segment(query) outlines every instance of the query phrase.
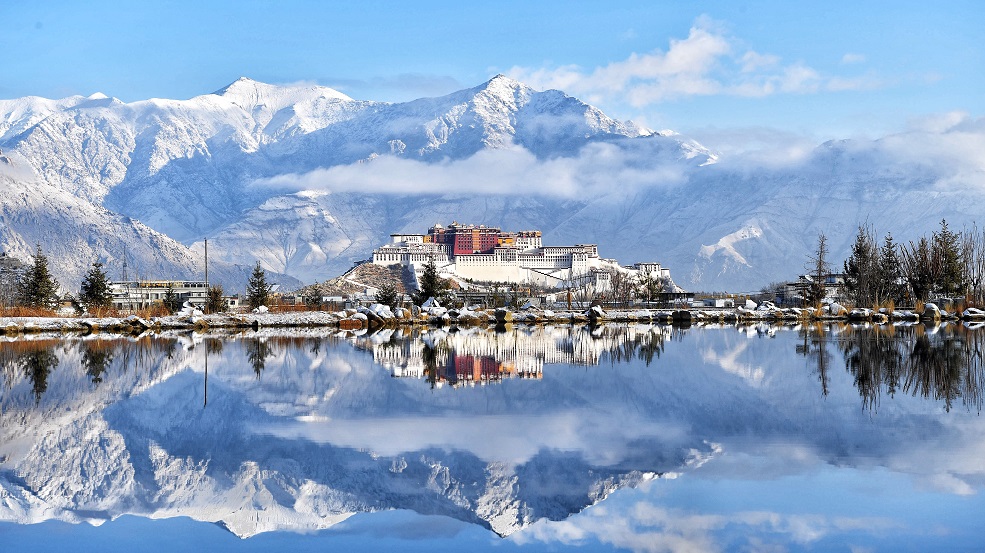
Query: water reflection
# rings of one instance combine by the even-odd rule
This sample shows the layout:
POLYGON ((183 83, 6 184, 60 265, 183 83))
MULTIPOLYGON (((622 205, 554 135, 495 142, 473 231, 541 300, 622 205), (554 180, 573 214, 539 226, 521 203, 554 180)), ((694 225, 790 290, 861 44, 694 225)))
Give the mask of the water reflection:
POLYGON ((157 518, 181 515, 216 523, 243 537, 274 530, 326 529, 355 513, 405 508, 422 514, 437 514, 484 527, 503 537, 516 534, 541 521, 563 521, 609 497, 616 490, 634 488, 672 475, 687 478, 696 470, 714 470, 731 462, 734 469, 759 477, 801 471, 813 459, 827 466, 870 465, 919 476, 956 494, 980 489, 985 470, 980 466, 982 423, 967 411, 981 412, 982 330, 953 327, 693 327, 615 325, 584 329, 583 327, 516 327, 497 333, 485 329, 385 329, 377 334, 269 330, 232 335, 169 334, 162 337, 36 338, 0 342, 0 519, 28 523, 52 518, 73 522, 102 520, 128 513, 157 518), (733 465, 758 454, 769 458, 766 465, 735 469, 733 465), (858 416, 859 395, 868 416, 858 416))
POLYGON ((559 364, 594 366, 604 362, 621 363, 640 358, 647 366, 664 351, 665 342, 684 331, 669 326, 621 325, 592 328, 564 327, 503 328, 493 332, 478 327, 449 332, 440 329, 417 332, 409 329, 389 330, 370 335, 352 335, 352 341, 357 347, 371 351, 376 362, 389 369, 393 377, 426 379, 433 387, 493 383, 512 378, 542 378, 544 365, 559 364))
POLYGON ((982 361, 985 350, 985 332, 960 325, 935 326, 917 325, 833 326, 817 324, 800 329, 801 342, 797 346, 797 352, 808 358, 821 384, 822 394, 827 396, 831 358, 828 343, 834 342, 844 359, 845 367, 852 376, 865 409, 878 410, 883 394, 893 397, 898 392, 941 402, 946 412, 950 411, 957 401, 970 410, 981 413, 983 401, 982 379, 985 374, 982 361))

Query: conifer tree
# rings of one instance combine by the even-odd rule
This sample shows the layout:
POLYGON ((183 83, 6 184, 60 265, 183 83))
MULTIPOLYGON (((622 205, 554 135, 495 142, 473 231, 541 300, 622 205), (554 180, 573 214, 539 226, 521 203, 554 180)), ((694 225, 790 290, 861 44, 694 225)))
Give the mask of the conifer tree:
POLYGON ((908 247, 903 248, 901 258, 904 277, 911 292, 914 300, 926 301, 933 289, 935 280, 933 272, 931 248, 930 243, 926 237, 921 237, 917 243, 911 241, 908 247))
POLYGON ((897 247, 890 232, 886 234, 879 256, 878 269, 878 280, 880 284, 880 297, 882 301, 891 300, 896 305, 902 305, 906 300, 906 290, 902 283, 902 269, 897 247))
POLYGON ((31 267, 25 272, 20 282, 19 289, 20 302, 25 306, 39 308, 53 308, 58 302, 58 284, 49 271, 47 258, 42 252, 40 245, 38 243, 31 267))
POLYGON ((420 287, 418 291, 413 294, 414 304, 421 305, 432 297, 439 301, 443 300, 448 288, 447 282, 439 276, 437 267, 433 259, 425 265, 424 270, 420 278, 420 287))
POLYGON ((164 306, 170 314, 177 312, 181 307, 181 302, 179 297, 174 288, 173 283, 169 282, 165 292, 164 298, 161 300, 164 306))
POLYGON ((224 299, 224 291, 222 285, 214 285, 209 288, 207 297, 206 310, 207 313, 220 313, 226 311, 227 305, 224 299))
POLYGON ((396 287, 392 283, 386 282, 379 286, 377 293, 375 295, 375 300, 379 303, 387 306, 391 308, 396 308, 398 301, 399 294, 396 287))
POLYGON ((843 287, 848 297, 857 306, 870 305, 879 301, 878 287, 879 281, 878 266, 879 254, 874 237, 874 232, 870 229, 860 226, 850 256, 844 263, 844 272, 845 278, 843 287))
POLYGON ((102 268, 102 264, 98 262, 94 262, 91 268, 82 281, 78 301, 88 310, 95 308, 103 308, 110 307, 112 297, 107 276, 105 272, 102 268))
POLYGON ((946 220, 941 219, 941 229, 933 234, 931 258, 935 276, 935 290, 947 297, 964 294, 965 280, 963 261, 961 256, 962 252, 959 235, 949 230, 946 220))
POLYGON ((251 310, 257 309, 261 306, 266 306, 269 302, 270 285, 267 283, 264 269, 261 266, 258 260, 248 281, 246 293, 246 300, 247 304, 251 310))

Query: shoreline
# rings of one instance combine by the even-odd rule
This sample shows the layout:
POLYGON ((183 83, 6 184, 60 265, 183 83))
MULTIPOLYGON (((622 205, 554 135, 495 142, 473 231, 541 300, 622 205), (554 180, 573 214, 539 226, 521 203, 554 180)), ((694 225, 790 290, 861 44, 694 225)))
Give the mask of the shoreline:
POLYGON ((0 335, 11 336, 22 334, 55 332, 89 334, 104 332, 138 334, 149 331, 281 328, 329 328, 343 330, 375 330, 381 328, 420 327, 460 327, 493 326, 511 324, 533 326, 547 324, 598 325, 606 323, 652 323, 685 327, 705 323, 809 323, 818 322, 867 323, 875 325, 956 322, 985 325, 985 311, 969 309, 961 313, 947 313, 932 306, 919 314, 908 310, 882 312, 866 309, 846 310, 835 315, 825 312, 795 308, 760 310, 737 308, 675 310, 665 309, 612 310, 607 312, 598 307, 578 312, 554 312, 535 309, 509 310, 503 308, 475 311, 438 308, 415 309, 415 315, 406 309, 398 309, 394 312, 384 306, 378 305, 337 312, 317 311, 197 315, 175 315, 145 319, 132 315, 124 317, 0 317, 0 335))

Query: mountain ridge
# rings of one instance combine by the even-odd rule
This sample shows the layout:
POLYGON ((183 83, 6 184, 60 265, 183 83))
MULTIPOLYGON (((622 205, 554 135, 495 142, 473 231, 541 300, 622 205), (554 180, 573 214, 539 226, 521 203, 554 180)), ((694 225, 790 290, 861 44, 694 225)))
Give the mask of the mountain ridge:
MULTIPOLYGON (((288 273, 305 282, 324 281, 365 258, 393 232, 421 232, 436 221, 459 220, 511 228, 540 228, 547 243, 598 242, 601 254, 625 262, 658 261, 671 269, 679 283, 689 289, 749 289, 796 275, 820 231, 830 235, 833 260, 844 255, 857 225, 869 221, 881 232, 904 232, 892 226, 907 220, 907 230, 928 232, 945 216, 956 226, 972 222, 985 201, 981 191, 984 124, 970 119, 938 132, 902 133, 873 141, 828 141, 799 159, 774 162, 739 156, 721 157, 687 136, 612 119, 593 106, 556 90, 541 91, 499 74, 479 85, 442 96, 395 103, 355 100, 334 89, 311 84, 271 85, 243 77, 212 93, 183 100, 153 99, 127 103, 102 95, 51 100, 31 98, 0 100, 0 149, 31 171, 26 180, 58 188, 86 203, 135 220, 197 252, 208 237, 215 260, 249 266, 258 261, 269 270, 288 273)), ((84 268, 64 268, 67 280, 79 279, 84 268)), ((16 202, 3 205, 7 217, 16 217, 16 202)))

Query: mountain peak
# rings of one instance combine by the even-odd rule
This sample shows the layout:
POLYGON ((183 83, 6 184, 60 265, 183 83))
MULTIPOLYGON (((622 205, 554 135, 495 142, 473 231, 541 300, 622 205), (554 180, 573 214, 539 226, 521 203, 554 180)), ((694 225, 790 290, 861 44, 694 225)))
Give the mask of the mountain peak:
POLYGON ((220 96, 245 109, 251 110, 259 107, 274 108, 278 109, 299 103, 305 100, 321 98, 348 101, 353 101, 350 97, 334 89, 311 83, 297 83, 282 85, 277 85, 260 82, 246 77, 242 77, 212 94, 220 96))
POLYGON ((496 75, 489 80, 478 87, 481 89, 527 89, 531 88, 525 84, 501 73, 496 75))

